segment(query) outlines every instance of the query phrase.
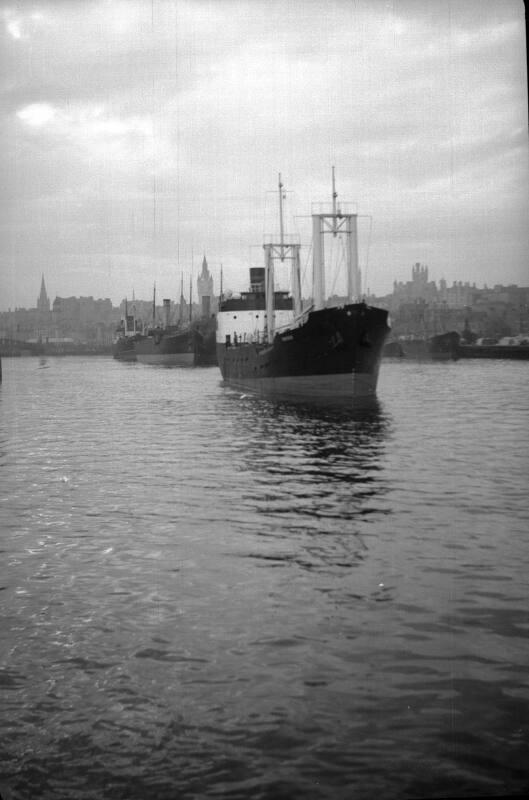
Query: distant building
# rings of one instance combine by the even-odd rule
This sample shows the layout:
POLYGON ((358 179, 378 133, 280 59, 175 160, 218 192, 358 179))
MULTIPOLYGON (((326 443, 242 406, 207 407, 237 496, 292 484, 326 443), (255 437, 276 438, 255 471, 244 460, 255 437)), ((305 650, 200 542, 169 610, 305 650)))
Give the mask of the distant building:
POLYGON ((451 287, 447 286, 446 282, 443 278, 439 283, 439 301, 444 302, 449 308, 461 308, 472 305, 474 301, 477 292, 475 284, 472 286, 467 282, 463 284, 461 281, 453 283, 451 287))
POLYGON ((44 275, 42 275, 40 293, 37 302, 36 310, 33 312, 34 316, 34 320, 29 322, 29 329, 33 328, 36 339, 40 341, 44 341, 48 339, 51 334, 52 315, 50 309, 50 301, 46 289, 44 275))
POLYGON ((412 280, 404 283, 395 281, 393 287, 393 301, 399 304, 417 301, 435 302, 437 298, 437 288, 435 282, 428 280, 428 267, 417 263, 412 266, 412 280))
POLYGON ((107 343, 112 340, 112 333, 119 319, 119 309, 114 308, 110 299, 100 299, 96 300, 92 297, 70 297, 66 298, 56 297, 53 302, 52 311, 54 336, 59 337, 69 336, 80 342, 93 343, 107 343))
MULTIPOLYGON (((503 336, 529 333, 529 287, 495 285, 478 289, 475 284, 455 282, 450 288, 443 278, 437 284, 429 279, 428 267, 417 262, 412 266, 410 282, 394 282, 393 293, 381 298, 368 294, 366 302, 388 309, 391 313, 393 335, 435 333, 447 330, 461 331, 469 329, 478 336, 503 336)), ((116 329, 125 311, 125 299, 119 307, 113 307, 110 299, 95 299, 91 297, 55 297, 51 306, 43 274, 35 308, 17 308, 13 311, 0 312, 0 338, 47 343, 70 340, 77 344, 104 345, 111 343, 116 329)), ((172 314, 175 321, 186 322, 198 316, 215 314, 218 310, 214 290, 213 279, 204 255, 201 271, 197 279, 198 301, 191 306, 182 296, 179 307, 175 302, 172 314)), ((128 305, 128 313, 147 326, 153 325, 153 301, 133 299, 128 305)), ((162 323, 162 308, 156 307, 156 323, 162 323)), ((333 301, 339 304, 348 301, 343 297, 334 297, 333 301)))
POLYGON ((468 283, 454 282, 452 286, 448 287, 445 279, 440 279, 438 288, 435 282, 428 279, 428 267, 417 263, 412 266, 412 280, 407 282, 394 282, 393 293, 390 297, 389 303, 392 309, 397 308, 404 304, 420 302, 443 304, 445 307, 454 309, 467 307, 472 305, 478 292, 474 283, 473 287, 468 283))
POLYGON ((198 301, 200 312, 203 316, 208 316, 215 311, 214 304, 214 287, 213 278, 208 268, 208 267, 205 255, 204 256, 202 266, 202 270, 197 280, 197 285, 198 301))
POLYGON ((495 285, 492 289, 485 286, 481 290, 467 282, 455 281, 449 288, 445 279, 441 279, 438 286, 429 279, 428 268, 416 262, 412 267, 412 280, 405 282, 394 282, 393 293, 381 298, 368 295, 367 302, 387 308, 391 313, 393 335, 409 334, 428 335, 448 330, 462 331, 470 326, 473 333, 490 336, 510 335, 529 332, 529 287, 495 285))
POLYGON ((50 311, 50 301, 47 294, 45 284, 44 275, 42 275, 40 294, 37 300, 37 309, 40 313, 44 314, 48 314, 50 311))

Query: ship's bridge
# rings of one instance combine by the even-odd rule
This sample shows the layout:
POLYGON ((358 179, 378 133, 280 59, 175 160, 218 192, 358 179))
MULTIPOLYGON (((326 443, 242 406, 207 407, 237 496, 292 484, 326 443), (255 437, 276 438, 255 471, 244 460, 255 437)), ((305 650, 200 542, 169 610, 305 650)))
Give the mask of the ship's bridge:
POLYGON ((238 297, 231 297, 222 302, 217 317, 217 342, 223 344, 230 342, 230 345, 255 342, 271 341, 270 329, 274 331, 291 326, 293 321, 293 298, 288 292, 280 291, 274 293, 274 306, 272 311, 267 310, 265 292, 244 292, 238 297), (272 313, 272 321, 268 317, 268 313, 272 313))
MULTIPOLYGON (((243 292, 237 297, 231 297, 221 301, 219 312, 225 312, 251 310, 264 310, 266 306, 265 296, 264 292, 253 292, 243 292)), ((278 291, 274 293, 274 308, 277 310, 288 310, 292 309, 292 298, 288 291, 278 291)))

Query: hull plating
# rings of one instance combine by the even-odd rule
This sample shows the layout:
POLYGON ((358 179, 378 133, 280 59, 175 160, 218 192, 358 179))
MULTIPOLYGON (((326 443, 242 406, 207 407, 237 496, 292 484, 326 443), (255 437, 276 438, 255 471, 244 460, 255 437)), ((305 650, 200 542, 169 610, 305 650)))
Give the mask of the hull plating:
POLYGON ((136 358, 139 363, 147 364, 173 366, 193 366, 195 357, 194 338, 191 332, 174 335, 160 334, 151 335, 135 343, 136 358))
POLYGON ((194 353, 178 353, 174 354, 166 353, 143 353, 137 355, 137 362, 144 364, 156 365, 175 366, 194 366, 194 353))
POLYGON ((442 361, 455 360, 459 357, 459 335, 455 332, 448 332, 450 333, 441 334, 425 339, 406 339, 399 341, 402 351, 403 356, 410 359, 442 361))
POLYGON ((529 360, 529 346, 515 345, 460 345, 458 352, 459 356, 463 358, 489 358, 506 359, 529 360))
POLYGON ((229 381, 229 385, 252 393, 273 399, 306 402, 334 401, 339 402, 354 399, 372 398, 376 396, 376 390, 378 374, 341 373, 337 374, 253 379, 249 378, 229 381))
POLYGON ((124 361, 136 361, 136 355, 135 344, 138 339, 131 337, 121 337, 113 344, 113 355, 114 359, 124 361))
POLYGON ((136 353, 133 348, 125 349, 115 348, 113 351, 113 358, 117 360, 134 362, 137 358, 136 353))

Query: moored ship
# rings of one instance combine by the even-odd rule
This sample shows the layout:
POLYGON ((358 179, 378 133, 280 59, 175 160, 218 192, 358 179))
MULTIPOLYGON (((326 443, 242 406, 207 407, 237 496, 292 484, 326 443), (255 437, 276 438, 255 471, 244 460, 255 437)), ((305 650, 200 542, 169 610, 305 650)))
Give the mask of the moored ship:
POLYGON ((113 357, 118 360, 130 362, 136 362, 136 357, 135 344, 142 336, 141 327, 136 318, 135 313, 131 314, 128 313, 128 303, 125 299, 125 315, 116 331, 116 336, 113 343, 112 352, 113 357))
POLYGON ((459 356, 459 344, 460 336, 455 330, 444 333, 426 337, 414 336, 402 336, 393 342, 388 343, 383 351, 385 355, 402 357, 408 359, 431 361, 442 361, 457 360, 459 356))
POLYGON ((216 319, 212 314, 209 318, 205 317, 199 320, 193 325, 195 336, 194 341, 195 353, 194 366, 217 366, 216 339, 216 319))
POLYGON ((529 360, 529 334, 518 334, 518 335, 507 337, 503 337, 499 339, 490 337, 478 338, 475 343, 462 342, 459 347, 459 354, 461 358, 479 358, 498 359, 521 360, 529 360))
POLYGON ((135 362, 136 360, 136 353, 134 347, 134 342, 132 337, 127 337, 120 334, 113 344, 112 351, 113 358, 120 361, 135 362))
POLYGON ((348 213, 338 207, 333 171, 332 208, 312 214, 313 240, 313 304, 307 309, 302 309, 300 262, 300 244, 288 241, 283 231, 283 186, 279 177, 279 202, 280 234, 264 244, 265 267, 250 269, 250 290, 237 297, 221 297, 217 319, 217 359, 224 381, 232 386, 267 397, 302 402, 339 402, 375 396, 382 348, 389 331, 388 311, 370 306, 360 300, 360 270, 358 264, 357 213, 348 213), (342 306, 325 306, 325 276, 324 235, 341 236, 344 245, 348 301, 342 306), (276 261, 290 262, 290 290, 276 291, 274 273, 276 261))
MULTIPOLYGON (((134 342, 134 349, 137 361, 144 364, 171 366, 193 366, 195 362, 195 352, 196 334, 191 325, 183 326, 179 323, 175 325, 169 324, 170 312, 170 299, 163 299, 165 323, 162 327, 158 325, 148 329, 146 334, 134 342)), ((153 300, 153 319, 155 308, 155 300, 153 300)))

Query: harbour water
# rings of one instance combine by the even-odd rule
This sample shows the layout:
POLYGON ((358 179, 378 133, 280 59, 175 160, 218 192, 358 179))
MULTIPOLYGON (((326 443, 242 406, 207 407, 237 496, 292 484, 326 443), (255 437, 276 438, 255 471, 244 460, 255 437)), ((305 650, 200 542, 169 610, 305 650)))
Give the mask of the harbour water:
POLYGON ((254 400, 222 386, 218 369, 164 369, 98 358, 4 359, 0 401, 0 602, 0 794, 4 800, 102 800, 191 800, 209 798, 265 800, 480 797, 526 794, 529 789, 529 647, 528 576, 529 370, 526 362, 463 361, 446 364, 382 362, 377 403, 358 412, 306 409, 254 400))

